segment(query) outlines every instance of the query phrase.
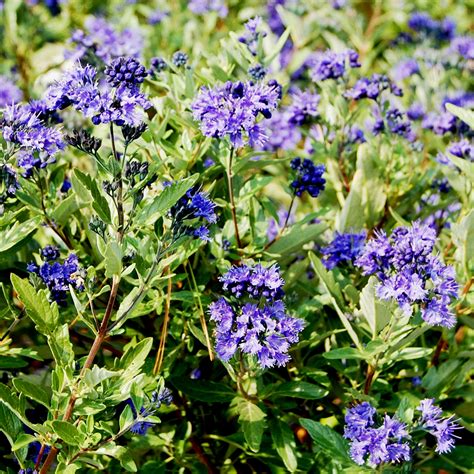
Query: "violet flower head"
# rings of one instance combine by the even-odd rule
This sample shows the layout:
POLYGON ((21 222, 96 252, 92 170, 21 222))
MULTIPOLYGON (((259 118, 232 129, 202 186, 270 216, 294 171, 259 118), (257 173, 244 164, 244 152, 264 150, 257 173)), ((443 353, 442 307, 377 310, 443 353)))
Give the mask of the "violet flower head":
POLYGON ((463 37, 456 37, 451 41, 450 50, 454 52, 467 61, 474 59, 474 37, 470 36, 465 36, 463 37))
POLYGON ((212 89, 204 87, 194 101, 192 107, 194 118, 199 121, 201 130, 204 135, 219 138, 229 137, 232 147, 240 147, 248 143, 252 146, 263 146, 267 138, 264 133, 264 129, 257 121, 259 114, 266 118, 270 118, 278 103, 281 92, 280 87, 276 81, 270 81, 266 84, 260 82, 256 84, 249 82, 245 83, 239 82, 228 82, 223 86, 218 86, 212 89))
POLYGON ((23 97, 21 90, 15 85, 13 81, 4 76, 0 76, 0 109, 5 107, 10 106, 21 101, 23 97))
POLYGON ((310 61, 310 76, 312 80, 316 82, 331 79, 337 79, 343 76, 346 72, 346 66, 353 68, 361 67, 358 61, 358 54, 352 50, 348 50, 341 53, 337 53, 327 49, 325 52, 318 52, 313 55, 310 61))
POLYGON ((406 113, 408 118, 413 121, 417 121, 423 119, 423 118, 425 114, 425 110, 422 104, 418 102, 415 102, 408 108, 406 113))
POLYGON ((357 464, 362 465, 367 464, 373 467, 377 466, 383 463, 397 463, 403 461, 407 461, 411 459, 411 451, 409 446, 410 436, 406 425, 396 418, 385 415, 382 423, 377 423, 374 419, 376 412, 374 408, 368 402, 364 402, 348 410, 345 418, 346 424, 344 431, 344 437, 350 440, 350 454, 352 458, 357 464))
POLYGON ((259 81, 264 79, 267 73, 267 69, 263 66, 260 64, 256 64, 249 67, 247 72, 252 79, 256 81, 259 81))
POLYGON ((289 122, 300 126, 310 121, 319 115, 318 108, 320 98, 319 94, 308 91, 303 91, 295 87, 290 93, 292 101, 286 110, 289 116, 289 122))
POLYGON ((331 243, 321 249, 323 256, 323 262, 327 269, 332 269, 341 264, 352 264, 361 254, 364 248, 366 236, 366 232, 356 233, 340 233, 336 231, 333 239, 331 243))
POLYGON ((395 96, 401 96, 402 92, 386 75, 374 74, 370 77, 364 77, 358 80, 353 87, 353 88, 346 91, 345 96, 350 99, 359 100, 366 98, 377 100, 383 91, 390 90, 395 96))
POLYGON ((457 422, 451 417, 442 417, 442 410, 434 404, 434 399, 424 399, 416 409, 421 412, 420 425, 437 439, 437 445, 435 451, 440 454, 444 454, 449 452, 454 448, 455 438, 460 438, 453 433, 460 428, 457 422))
POLYGON ((400 81, 409 77, 415 74, 419 73, 420 69, 417 61, 413 58, 409 58, 401 61, 395 67, 393 72, 393 76, 395 80, 400 81))
POLYGON ((429 14, 422 12, 414 12, 408 20, 408 27, 417 33, 423 38, 427 38, 439 41, 449 41, 455 36, 456 24, 449 17, 441 21, 434 20, 429 14))
POLYGON ((188 8, 195 14, 199 15, 203 15, 210 12, 216 12, 219 17, 224 18, 228 13, 228 8, 223 0, 190 0, 188 3, 188 8))
POLYGON ((293 224, 295 219, 294 213, 288 214, 288 210, 284 207, 280 207, 277 212, 278 220, 277 222, 273 217, 268 221, 267 236, 268 241, 271 241, 276 238, 278 234, 285 225, 285 224, 293 224))
POLYGON ((229 300, 222 297, 210 305, 209 309, 211 320, 216 322, 215 336, 216 340, 216 352, 223 361, 229 361, 239 349, 243 353, 255 356, 259 364, 263 368, 286 365, 290 358, 288 351, 291 345, 297 342, 304 325, 302 320, 290 316, 286 313, 283 301, 280 299, 283 295, 282 287, 284 282, 280 276, 278 267, 274 265, 267 268, 259 264, 254 266, 245 265, 238 267, 233 267, 219 279, 223 282, 223 289, 230 293, 229 300))
POLYGON ((215 203, 210 200, 207 194, 195 188, 191 188, 170 210, 170 217, 172 220, 172 229, 175 237, 182 235, 192 235, 206 241, 210 241, 208 225, 217 222, 217 216, 215 212, 215 203))
POLYGON ((263 127, 265 136, 268 137, 263 145, 256 148, 268 151, 289 150, 295 149, 302 138, 301 130, 293 123, 289 120, 293 117, 285 110, 278 110, 272 113, 272 118, 261 121, 261 126, 263 127))
POLYGON ((122 85, 131 89, 135 88, 145 81, 147 74, 144 66, 140 64, 138 60, 132 57, 121 57, 112 61, 105 69, 105 74, 108 82, 114 87, 122 85))
POLYGON ((245 24, 245 33, 239 37, 239 41, 247 46, 250 53, 256 57, 259 41, 266 36, 266 32, 262 30, 262 18, 257 16, 249 20, 245 24))
POLYGON ((449 307, 453 299, 457 297, 459 288, 455 278, 455 273, 453 267, 444 265, 438 257, 432 254, 436 240, 436 233, 434 229, 427 225, 415 222, 409 227, 397 227, 389 238, 383 233, 378 233, 374 239, 369 240, 360 256, 355 263, 363 269, 364 274, 376 274, 380 281, 376 289, 378 297, 387 300, 394 299, 406 315, 412 315, 416 304, 420 310, 421 316, 429 325, 438 325, 450 328, 455 325, 456 319, 449 307))
POLYGON ((47 247, 40 252, 42 256, 46 261, 39 267, 32 263, 27 266, 28 271, 37 274, 50 292, 50 296, 51 300, 56 301, 60 306, 65 306, 67 295, 70 290, 69 284, 76 290, 81 292, 84 288, 83 281, 83 271, 79 265, 78 257, 74 254, 70 254, 62 263, 58 262, 60 253, 51 248, 47 247))
POLYGON ((316 198, 325 187, 326 181, 323 177, 325 170, 325 165, 316 165, 309 159, 300 160, 302 158, 296 158, 291 161, 290 167, 294 170, 296 175, 290 186, 292 187, 296 196, 300 197, 306 191, 312 197, 316 198))

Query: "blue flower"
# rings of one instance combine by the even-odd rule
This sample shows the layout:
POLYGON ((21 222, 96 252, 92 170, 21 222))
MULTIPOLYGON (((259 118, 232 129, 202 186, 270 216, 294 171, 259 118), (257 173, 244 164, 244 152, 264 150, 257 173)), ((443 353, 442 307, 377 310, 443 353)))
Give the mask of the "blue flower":
POLYGON ((266 32, 262 31, 261 27, 262 23, 262 19, 257 16, 247 21, 244 26, 246 30, 244 34, 239 37, 239 41, 247 46, 248 49, 253 56, 257 56, 257 47, 260 39, 266 37, 266 32))
POLYGON ((327 269, 331 269, 342 263, 353 263, 358 256, 362 253, 364 247, 366 235, 366 232, 356 233, 344 233, 342 234, 336 231, 334 238, 331 243, 321 249, 324 256, 323 258, 323 262, 327 269))
POLYGON ((121 57, 112 61, 104 70, 107 80, 112 86, 117 87, 123 84, 127 87, 133 89, 143 83, 147 75, 147 73, 144 66, 139 63, 139 61, 132 57, 121 57))
POLYGON ((172 61, 172 63, 177 67, 183 67, 187 64, 188 60, 188 55, 182 51, 178 51, 173 54, 172 61))
POLYGON ((403 95, 402 92, 386 75, 374 74, 368 78, 364 77, 358 80, 353 87, 353 88, 346 91, 345 96, 355 100, 360 100, 366 98, 375 100, 378 99, 381 93, 386 90, 390 90, 394 95, 399 96, 403 95))
POLYGON ((214 11, 218 14, 219 17, 223 18, 228 14, 228 9, 223 0, 190 0, 188 3, 188 8, 194 13, 199 15, 203 15, 206 13, 214 11))
POLYGON ((310 66, 310 76, 313 81, 322 81, 330 79, 337 79, 345 75, 347 65, 352 68, 356 68, 360 67, 360 63, 358 61, 358 54, 352 50, 348 50, 342 53, 337 53, 327 49, 325 52, 320 52, 316 53, 311 57, 308 65, 310 66))
POLYGON ((21 101, 23 96, 21 90, 15 85, 13 81, 4 76, 0 75, 0 109, 5 107, 10 106, 21 101))
POLYGON ((325 187, 326 180, 322 177, 325 171, 325 165, 316 165, 309 159, 300 160, 302 158, 296 158, 291 161, 291 167, 296 173, 296 178, 292 181, 291 186, 294 190, 296 196, 301 196, 305 191, 313 197, 317 197, 325 187))
POLYGON ((42 258, 46 261, 53 261, 58 259, 60 254, 59 252, 59 248, 57 246, 51 245, 47 245, 47 246, 42 249, 41 248, 40 254, 42 258))

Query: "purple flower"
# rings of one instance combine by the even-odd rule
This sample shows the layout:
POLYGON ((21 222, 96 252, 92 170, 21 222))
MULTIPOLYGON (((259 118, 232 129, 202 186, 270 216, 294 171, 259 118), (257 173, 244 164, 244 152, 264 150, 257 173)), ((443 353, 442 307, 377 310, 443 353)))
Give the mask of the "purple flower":
POLYGON ((467 60, 474 60, 474 38, 471 36, 466 36, 464 37, 458 37, 454 38, 451 42, 450 50, 456 53, 460 56, 467 60))
POLYGON ((456 25, 453 20, 446 18, 441 21, 434 20, 429 14, 422 12, 414 12, 408 20, 408 27, 424 37, 429 38, 439 41, 450 41, 454 36, 456 28, 456 25))
POLYGON ((261 29, 262 23, 262 19, 257 16, 247 21, 244 26, 246 31, 243 35, 239 37, 239 41, 247 46, 248 49, 253 56, 257 56, 257 50, 260 39, 265 37, 266 33, 261 29))
POLYGON ((261 125, 264 129, 264 134, 268 137, 263 145, 263 146, 257 148, 267 151, 290 150, 295 149, 302 138, 302 134, 296 125, 290 121, 291 115, 286 110, 280 111, 278 110, 273 112, 271 118, 261 122, 261 125))
POLYGON ((169 12, 159 9, 155 9, 149 14, 148 19, 148 23, 153 26, 158 24, 162 22, 169 14, 169 12))
POLYGON ((4 76, 0 76, 0 109, 5 107, 10 106, 21 101, 23 96, 21 91, 11 80, 4 76))
POLYGON ((437 439, 437 445, 435 451, 440 454, 444 454, 449 452, 453 449, 455 442, 455 438, 459 438, 454 433, 456 429, 459 429, 459 425, 454 421, 452 417, 447 418, 442 416, 442 410, 438 407, 434 405, 434 399, 424 399, 416 409, 421 412, 420 425, 437 439))
POLYGON ((303 91, 297 88, 293 88, 290 95, 291 95, 292 101, 286 110, 289 116, 289 122, 300 126, 308 122, 315 117, 318 116, 318 107, 320 99, 319 94, 308 91, 303 91))
POLYGON ((310 76, 313 81, 323 81, 329 79, 336 79, 341 77, 345 74, 347 65, 352 68, 360 67, 358 60, 358 54, 352 50, 348 50, 342 53, 336 53, 330 50, 326 50, 325 52, 319 52, 314 54, 311 58, 309 63, 310 69, 310 76))
POLYGON ((358 80, 352 89, 349 89, 345 94, 346 97, 356 100, 360 100, 366 98, 376 100, 384 90, 389 89, 394 95, 401 96, 402 92, 386 75, 374 74, 368 78, 364 77, 358 80))
POLYGON ((336 231, 334 238, 331 243, 321 249, 322 254, 324 255, 323 260, 324 265, 329 269, 332 269, 342 263, 353 263, 362 252, 363 250, 366 236, 366 232, 356 233, 346 233, 342 234, 336 231))
POLYGON ((166 69, 167 69, 168 66, 166 62, 163 58, 157 57, 155 57, 150 60, 150 64, 151 68, 148 72, 149 75, 155 76, 166 69))
POLYGON ((233 297, 231 303, 222 297, 210 305, 209 310, 211 319, 217 323, 215 332, 216 342, 216 352, 223 361, 228 361, 233 357, 237 350, 256 357, 259 364, 262 368, 285 365, 290 359, 288 352, 290 345, 297 342, 304 325, 302 320, 286 315, 284 303, 279 299, 283 294, 281 287, 285 284, 278 271, 278 267, 274 266, 266 268, 259 264, 252 267, 245 265, 238 267, 233 267, 220 279, 223 283, 223 289, 229 291, 233 297), (250 302, 240 303, 241 297, 246 297, 250 302), (252 302, 259 302, 264 297, 264 305, 252 302))
POLYGON ((203 87, 192 105, 194 118, 201 123, 200 128, 204 135, 218 138, 229 137, 232 146, 240 147, 248 143, 252 146, 263 146, 266 140, 262 126, 257 123, 257 118, 260 114, 266 118, 270 118, 277 105, 280 95, 280 86, 275 82, 270 81, 268 84, 258 83, 227 82, 224 86, 218 86, 212 89, 203 87))
POLYGON ((188 55, 182 51, 178 51, 173 54, 172 59, 172 63, 177 67, 183 67, 187 64, 188 60, 188 55))
POLYGON ((198 15, 203 15, 209 12, 215 11, 219 17, 224 18, 228 13, 228 8, 223 0, 190 0, 188 3, 188 8, 194 13, 198 15))
POLYGON ((193 235, 205 241, 209 241, 209 231, 207 226, 216 222, 217 218, 215 211, 215 204, 211 201, 206 193, 201 192, 196 188, 191 188, 170 210, 170 216, 172 220, 172 227, 175 237, 184 234, 193 235))
POLYGON ((436 240, 436 233, 432 227, 416 222, 410 227, 398 227, 393 231, 390 239, 383 233, 376 234, 376 238, 368 241, 361 256, 355 261, 356 265, 362 267, 364 274, 376 274, 380 281, 377 287, 377 295, 383 299, 395 299, 405 314, 412 315, 415 303, 420 309, 422 318, 430 325, 441 325, 449 328, 455 325, 456 320, 449 307, 453 299, 457 297, 458 288, 453 267, 445 266, 438 257, 432 254, 436 240))
POLYGON ((40 254, 44 261, 53 261, 58 259, 60 254, 59 252, 59 248, 57 246, 51 245, 47 245, 47 246, 42 249, 41 248, 40 254))
POLYGON ((425 110, 422 104, 418 102, 415 102, 408 108, 406 113, 408 118, 413 121, 421 120, 424 116, 425 114, 425 110))
POLYGON ((322 190, 324 190, 326 181, 323 177, 325 170, 325 165, 316 165, 309 159, 300 160, 302 158, 296 158, 291 161, 291 167, 296 173, 296 178, 292 181, 291 186, 294 190, 296 196, 301 196, 306 191, 314 198, 318 196, 322 190))
POLYGON ((411 453, 408 442, 410 438, 406 425, 396 418, 385 415, 382 423, 377 428, 374 419, 376 412, 369 402, 364 402, 348 410, 345 419, 346 424, 344 432, 344 437, 350 440, 350 453, 352 458, 357 464, 362 465, 367 463, 371 466, 376 466, 382 463, 397 463, 401 461, 408 461, 411 457, 411 453))
POLYGON ((114 59, 120 57, 139 57, 143 47, 143 38, 140 30, 132 28, 127 28, 122 31, 117 31, 112 25, 102 18, 91 18, 85 21, 85 26, 87 33, 81 30, 74 32, 71 38, 71 42, 77 47, 73 52, 69 52, 67 56, 72 59, 88 59, 91 55, 98 58, 105 63, 109 63, 114 59))
POLYGON ((398 81, 402 80, 411 76, 419 72, 420 71, 419 66, 416 60, 411 58, 409 59, 405 59, 399 62, 396 66, 393 72, 393 77, 398 81))
POLYGON ((0 209, 5 201, 9 198, 15 196, 16 192, 20 187, 18 180, 17 175, 13 168, 7 164, 2 164, 4 165, 0 165, 0 209))
POLYGON ((256 64, 249 67, 248 72, 249 75, 253 80, 258 81, 262 80, 265 78, 267 71, 265 67, 260 64, 256 64))
POLYGON ((144 66, 139 63, 139 61, 132 57, 121 57, 112 61, 112 63, 105 68, 105 73, 107 80, 113 87, 117 87, 123 85, 131 89, 133 89, 143 83, 147 75, 147 73, 144 66))
POLYGON ((273 217, 268 221, 267 238, 270 241, 274 240, 285 224, 291 223, 290 224, 294 222, 294 214, 290 214, 288 217, 288 211, 285 207, 280 207, 277 212, 278 218, 278 223, 273 217))
POLYGON ((32 263, 27 266, 28 271, 35 273, 39 276, 50 292, 51 299, 64 307, 66 303, 67 294, 69 291, 69 284, 78 291, 84 290, 83 281, 82 270, 79 265, 78 259, 75 254, 71 254, 66 258, 62 264, 57 261, 50 263, 53 260, 58 260, 59 253, 55 254, 55 259, 48 257, 53 257, 53 252, 49 248, 44 248, 42 254, 43 258, 49 260, 38 267, 32 263), (43 252, 46 252, 47 258, 43 256, 43 252))

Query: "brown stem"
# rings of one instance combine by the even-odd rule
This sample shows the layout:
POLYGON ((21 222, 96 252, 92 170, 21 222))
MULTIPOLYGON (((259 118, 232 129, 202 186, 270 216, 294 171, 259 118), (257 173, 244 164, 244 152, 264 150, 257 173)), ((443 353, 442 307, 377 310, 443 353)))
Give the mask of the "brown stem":
MULTIPOLYGON (((170 307, 172 287, 172 279, 170 275, 168 279, 167 291, 165 303, 165 308, 164 317, 160 339, 158 350, 156 356, 155 362, 153 370, 153 374, 156 375, 160 372, 164 357, 164 352, 168 329, 170 307)), ((171 272, 170 267, 168 265, 167 270, 169 276, 171 272)))
POLYGON ((369 394, 375 373, 375 369, 372 365, 368 365, 366 379, 364 387, 364 394, 367 395, 369 394))
POLYGON ((238 248, 242 248, 242 245, 239 233, 234 196, 233 184, 232 179, 233 179, 232 166, 234 153, 234 149, 232 146, 230 153, 229 161, 228 166, 227 173, 227 179, 229 195, 231 207, 232 220, 233 220, 235 235, 238 247, 238 248))
MULTIPOLYGON (((114 276, 113 279, 111 291, 104 316, 100 327, 90 351, 79 376, 79 380, 85 375, 85 371, 91 367, 96 356, 107 334, 108 324, 112 314, 118 291, 120 279, 118 276, 114 276)), ((59 449, 53 446, 50 451, 40 471, 40 474, 46 474, 54 461, 59 451, 59 449)), ((63 421, 67 421, 71 418, 77 398, 75 391, 74 387, 63 418, 63 421)))

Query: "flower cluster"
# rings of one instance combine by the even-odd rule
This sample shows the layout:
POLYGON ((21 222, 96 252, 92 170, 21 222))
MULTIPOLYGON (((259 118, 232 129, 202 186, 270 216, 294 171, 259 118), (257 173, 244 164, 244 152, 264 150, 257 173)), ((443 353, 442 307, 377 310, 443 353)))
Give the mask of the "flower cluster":
POLYGON ((366 98, 377 100, 384 90, 390 90, 390 92, 397 96, 401 96, 402 92, 387 76, 379 74, 374 74, 370 77, 364 77, 358 80, 352 88, 345 93, 346 97, 356 100, 360 100, 366 98))
POLYGON ((353 460, 360 465, 367 463, 372 467, 378 466, 382 463, 397 463, 401 461, 410 461, 412 454, 411 445, 415 445, 414 438, 420 428, 434 435, 437 440, 436 452, 442 454, 448 453, 454 448, 455 439, 454 431, 459 427, 452 417, 442 417, 442 410, 433 403, 435 399, 423 399, 417 408, 421 413, 420 419, 415 419, 409 426, 396 418, 386 415, 378 422, 375 408, 369 402, 363 402, 348 410, 345 417, 344 437, 350 440, 350 453, 353 460))
POLYGON ((33 174, 33 170, 43 168, 55 161, 55 155, 65 147, 60 131, 55 128, 45 126, 43 122, 36 115, 32 114, 28 106, 16 104, 6 108, 1 122, 3 137, 6 141, 11 143, 14 147, 19 149, 17 160, 19 166, 24 170, 23 177, 29 177, 33 174))
POLYGON ((217 138, 228 136, 233 147, 241 147, 248 142, 251 146, 264 145, 266 138, 262 126, 257 123, 257 118, 260 114, 266 118, 270 118, 277 105, 281 92, 280 86, 274 81, 270 81, 266 84, 247 82, 228 82, 223 86, 218 86, 214 88, 203 88, 193 103, 192 108, 195 120, 201 122, 201 130, 204 135, 217 138))
POLYGON ((320 52, 316 53, 312 56, 308 65, 310 69, 309 75, 313 81, 323 81, 329 79, 336 79, 344 76, 347 64, 351 68, 356 68, 360 67, 358 54, 352 50, 348 50, 341 53, 337 53, 327 49, 325 52, 320 52))
POLYGON ((212 11, 216 12, 219 17, 224 18, 228 12, 228 8, 223 0, 190 0, 188 3, 188 8, 194 13, 199 15, 203 15, 207 13, 212 11))
POLYGON ((253 56, 257 56, 257 50, 259 41, 267 35, 261 28, 262 24, 262 20, 260 17, 256 17, 249 20, 245 23, 245 33, 239 37, 239 41, 247 46, 248 49, 253 56))
POLYGON ((422 38, 428 38, 440 41, 446 41, 451 40, 454 36, 456 28, 456 24, 451 19, 447 18, 441 21, 434 20, 429 14, 422 12, 414 12, 408 20, 408 27, 418 34, 422 38))
POLYGON ((34 263, 28 264, 27 268, 29 272, 37 274, 50 292, 51 299, 61 305, 65 305, 66 300, 70 285, 78 291, 84 290, 83 281, 82 270, 79 265, 78 257, 74 254, 70 254, 61 264, 58 260, 59 258, 59 249, 53 246, 47 246, 41 250, 41 256, 44 261, 39 267, 34 263))
POLYGON ((410 436, 406 425, 396 418, 385 415, 381 425, 376 427, 376 422, 374 418, 376 414, 376 410, 367 401, 347 410, 345 418, 346 425, 344 431, 344 437, 350 440, 350 453, 352 458, 357 464, 362 465, 366 463, 374 467, 382 463, 393 463, 410 460, 411 456, 410 447, 408 443, 410 436))
POLYGON ((22 92, 11 80, 4 76, 0 76, 0 109, 18 102, 22 101, 22 92))
POLYGON ((79 65, 74 69, 64 74, 63 78, 47 90, 45 99, 49 109, 61 109, 70 106, 79 111, 86 117, 91 118, 94 124, 107 123, 112 122, 120 126, 127 125, 138 126, 143 120, 143 114, 142 109, 147 109, 151 105, 148 100, 139 90, 139 84, 144 78, 144 68, 132 59, 120 58, 106 69, 108 78, 116 87, 112 87, 109 83, 99 83, 97 70, 88 64, 84 67, 79 65), (133 74, 126 68, 130 66, 134 68, 133 74), (118 67, 119 71, 123 65, 125 71, 117 72, 118 67))
POLYGON ((376 274, 380 280, 377 289, 377 295, 383 299, 395 299, 405 314, 412 316, 415 304, 419 305, 422 317, 428 324, 449 327, 455 326, 456 319, 449 308, 452 299, 457 297, 458 291, 454 270, 451 266, 444 265, 438 257, 432 254, 436 240, 436 233, 432 227, 414 222, 411 227, 397 227, 389 239, 383 231, 377 233, 375 238, 368 241, 361 256, 356 261, 356 265, 361 266, 365 275, 376 274))
POLYGON ((170 216, 172 220, 172 228, 175 236, 186 234, 193 235, 205 241, 210 241, 208 225, 217 222, 217 217, 215 210, 215 204, 208 198, 207 194, 198 190, 198 188, 192 188, 170 209, 170 216))
POLYGON ((138 29, 130 28, 126 28, 122 31, 118 31, 109 23, 105 19, 92 17, 85 21, 86 32, 82 30, 78 30, 74 32, 71 38, 71 42, 75 45, 75 50, 68 53, 68 57, 76 60, 80 59, 95 65, 98 60, 108 64, 114 59, 119 57, 128 56, 136 57, 140 56, 143 46, 143 38, 141 33, 138 29))
POLYGON ((151 421, 147 421, 147 418, 154 415, 159 408, 164 404, 168 406, 172 403, 173 399, 171 392, 168 388, 164 388, 159 391, 154 391, 148 403, 140 408, 138 412, 132 400, 128 398, 127 402, 131 409, 135 421, 129 430, 134 434, 141 435, 145 435, 149 429, 155 424, 151 421))
POLYGON ((442 416, 442 410, 438 407, 434 405, 434 399, 423 399, 417 408, 417 410, 421 412, 421 417, 420 422, 421 426, 435 437, 437 441, 437 445, 435 451, 440 454, 444 454, 450 452, 454 447, 456 435, 454 435, 454 431, 459 428, 458 424, 454 421, 452 417, 447 418, 442 416))
POLYGON ((0 215, 3 213, 2 206, 8 198, 15 196, 16 192, 20 187, 18 180, 17 175, 13 168, 7 164, 2 164, 4 165, 0 165, 0 215))
POLYGON ((291 186, 293 189, 296 196, 300 197, 306 191, 312 197, 316 198, 325 187, 326 180, 322 177, 325 171, 325 165, 316 165, 309 159, 294 158, 291 162, 290 166, 295 171, 296 175, 295 179, 291 182, 291 186))
POLYGON ((340 233, 336 231, 334 238, 331 243, 321 249, 321 253, 323 254, 323 262, 327 269, 331 269, 339 265, 339 264, 352 263, 359 257, 363 250, 366 236, 366 232, 356 233, 340 233))
POLYGON ((227 361, 231 359, 239 348, 242 353, 256 356, 259 365, 263 368, 285 365, 290 359, 288 352, 290 345, 298 342, 299 334, 303 328, 303 321, 286 314, 284 304, 282 300, 284 282, 276 265, 266 268, 259 264, 254 266, 243 265, 238 267, 233 267, 224 275, 220 279, 223 284, 223 289, 230 292, 229 300, 222 297, 209 306, 211 319, 217 323, 216 332, 216 352, 222 360, 227 361))
POLYGON ((415 59, 411 58, 402 60, 398 63, 394 69, 393 74, 394 79, 398 81, 405 79, 419 72, 420 70, 418 63, 415 59))

